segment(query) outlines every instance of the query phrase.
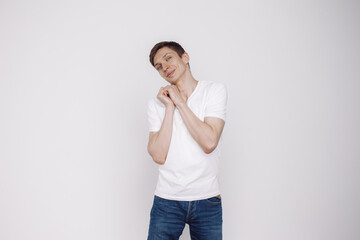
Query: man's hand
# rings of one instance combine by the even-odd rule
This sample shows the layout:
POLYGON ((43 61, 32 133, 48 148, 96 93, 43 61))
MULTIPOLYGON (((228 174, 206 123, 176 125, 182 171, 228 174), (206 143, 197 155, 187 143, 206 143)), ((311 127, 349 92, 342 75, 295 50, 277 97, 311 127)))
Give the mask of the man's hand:
POLYGON ((178 106, 182 104, 186 103, 185 99, 182 97, 178 89, 175 85, 169 85, 164 88, 164 89, 167 93, 174 104, 174 105, 178 106))
POLYGON ((166 90, 166 87, 169 87, 167 86, 165 87, 161 87, 158 93, 157 98, 167 107, 173 107, 175 105, 172 99, 170 98, 168 90, 166 90))

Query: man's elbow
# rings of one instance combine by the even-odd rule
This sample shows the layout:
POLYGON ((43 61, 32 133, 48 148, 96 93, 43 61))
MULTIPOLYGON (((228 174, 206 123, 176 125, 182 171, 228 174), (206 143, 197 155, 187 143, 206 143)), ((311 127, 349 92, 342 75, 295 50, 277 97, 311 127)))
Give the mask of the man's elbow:
POLYGON ((158 164, 161 165, 163 165, 165 163, 166 159, 166 158, 157 157, 153 157, 153 161, 158 164))
POLYGON ((158 154, 157 154, 154 152, 152 150, 149 146, 148 148, 148 152, 152 158, 154 162, 160 165, 163 165, 165 163, 166 159, 166 157, 161 156, 158 154))
POLYGON ((210 143, 203 147, 203 149, 206 154, 210 154, 211 153, 215 150, 217 146, 217 142, 210 142, 210 143))

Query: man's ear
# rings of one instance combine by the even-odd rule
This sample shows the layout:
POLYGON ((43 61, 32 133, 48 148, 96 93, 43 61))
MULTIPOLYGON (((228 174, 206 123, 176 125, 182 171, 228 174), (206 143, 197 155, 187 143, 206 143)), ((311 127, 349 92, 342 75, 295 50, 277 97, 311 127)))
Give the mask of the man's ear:
POLYGON ((189 63, 189 56, 187 52, 184 52, 182 55, 182 59, 186 65, 187 64, 189 63))

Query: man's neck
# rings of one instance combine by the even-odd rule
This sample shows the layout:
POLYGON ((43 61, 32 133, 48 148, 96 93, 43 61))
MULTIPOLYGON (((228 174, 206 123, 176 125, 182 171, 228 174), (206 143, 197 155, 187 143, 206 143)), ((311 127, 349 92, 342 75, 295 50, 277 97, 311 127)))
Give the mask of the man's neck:
POLYGON ((187 100, 191 94, 192 94, 196 87, 199 81, 195 80, 190 71, 187 71, 181 79, 175 84, 179 90, 181 95, 183 96, 185 100, 187 100))

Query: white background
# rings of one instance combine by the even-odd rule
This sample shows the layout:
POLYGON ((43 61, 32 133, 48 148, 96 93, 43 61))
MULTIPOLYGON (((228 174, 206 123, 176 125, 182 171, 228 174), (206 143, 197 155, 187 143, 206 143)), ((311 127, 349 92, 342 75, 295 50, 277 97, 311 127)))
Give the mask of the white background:
MULTIPOLYGON (((146 239, 150 213, 157 176, 157 167, 146 152, 148 134, 146 114, 147 101, 157 93, 159 87, 166 84, 148 62, 148 54, 154 44, 163 40, 176 40, 189 52, 192 72, 196 79, 220 81, 226 84, 229 96, 227 120, 224 132, 221 165, 221 186, 223 191, 224 239, 269 240, 360 240, 360 15, 360 1, 229 1, 92 1, 0 1, 0 240, 85 240, 146 239)), ((189 239, 187 229, 181 239, 189 239)))

